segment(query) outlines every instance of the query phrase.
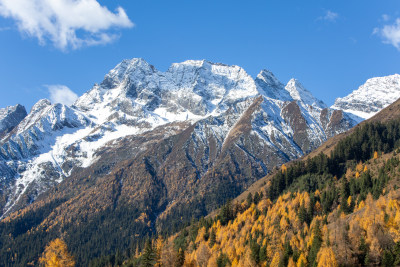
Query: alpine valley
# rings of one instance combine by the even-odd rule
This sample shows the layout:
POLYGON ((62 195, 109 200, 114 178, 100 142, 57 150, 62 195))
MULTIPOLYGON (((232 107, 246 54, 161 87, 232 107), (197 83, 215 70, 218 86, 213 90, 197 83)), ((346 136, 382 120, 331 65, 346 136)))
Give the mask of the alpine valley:
POLYGON ((132 59, 123 61, 108 73, 100 84, 96 84, 72 105, 68 106, 42 99, 33 106, 28 115, 21 105, 0 109, 0 227, 3 236, 0 242, 1 265, 18 266, 35 265, 46 244, 60 235, 64 238, 79 266, 88 266, 92 259, 118 251, 125 251, 144 242, 145 237, 178 232, 192 220, 205 216, 247 189, 254 183, 288 162, 302 157, 320 146, 330 138, 347 131, 362 121, 371 117, 400 97, 400 75, 372 78, 348 96, 339 98, 331 108, 314 97, 298 80, 292 79, 285 86, 269 70, 262 70, 254 80, 242 67, 192 60, 174 64, 165 72, 159 71, 142 59, 132 59))

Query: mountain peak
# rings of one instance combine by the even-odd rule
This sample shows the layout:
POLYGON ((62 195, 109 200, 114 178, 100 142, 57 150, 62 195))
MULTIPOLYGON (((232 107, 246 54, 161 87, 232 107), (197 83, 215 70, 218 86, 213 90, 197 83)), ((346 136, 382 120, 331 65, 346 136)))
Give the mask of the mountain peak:
POLYGON ((379 111, 400 98, 400 75, 396 74, 387 76, 371 78, 367 80, 364 84, 347 96, 341 98, 337 98, 332 108, 336 109, 340 109, 367 120, 379 111))
POLYGON ((285 88, 289 93, 293 100, 300 101, 308 105, 313 106, 317 106, 321 108, 325 108, 326 106, 322 101, 317 99, 296 79, 292 78, 287 84, 285 88))
POLYGON ((265 69, 260 71, 255 80, 256 83, 259 90, 261 94, 265 95, 270 98, 284 101, 288 101, 292 100, 290 94, 285 90, 284 86, 275 76, 271 71, 265 69))
POLYGON ((5 108, 0 108, 0 117, 5 116, 10 113, 13 112, 17 111, 18 110, 25 110, 25 107, 19 104, 17 104, 13 106, 8 106, 5 108))
POLYGON ((258 79, 262 80, 268 85, 274 87, 283 87, 283 85, 276 77, 271 71, 264 69, 260 71, 260 72, 257 76, 258 79))
POLYGON ((102 88, 111 89, 115 87, 128 78, 134 79, 143 77, 147 75, 151 75, 158 71, 155 68, 142 58, 134 58, 132 59, 125 59, 120 63, 106 75, 102 83, 100 84, 102 88))
POLYGON ((180 69, 184 68, 185 70, 192 69, 200 69, 202 68, 211 70, 220 69, 234 69, 243 70, 242 68, 236 65, 229 65, 221 63, 214 62, 203 59, 201 60, 188 60, 178 63, 173 63, 170 67, 167 72, 173 72, 177 70, 175 69, 180 69))
POLYGON ((46 99, 41 99, 32 107, 31 112, 33 113, 43 109, 44 108, 51 105, 51 104, 50 100, 46 99))

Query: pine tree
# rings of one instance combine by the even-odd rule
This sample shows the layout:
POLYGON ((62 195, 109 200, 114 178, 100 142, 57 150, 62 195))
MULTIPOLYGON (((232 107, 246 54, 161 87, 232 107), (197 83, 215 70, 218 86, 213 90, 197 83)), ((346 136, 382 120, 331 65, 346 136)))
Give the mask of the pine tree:
POLYGON ((254 195, 254 197, 253 202, 257 205, 261 199, 260 195, 257 191, 254 195))
POLYGON ((318 219, 313 229, 313 236, 312 243, 308 257, 308 261, 310 264, 310 266, 316 266, 317 263, 316 262, 318 253, 322 244, 322 235, 320 227, 320 223, 318 219))
POLYGON ((209 245, 211 249, 214 245, 216 241, 216 234, 214 228, 212 228, 210 236, 210 238, 209 245))
POLYGON ((254 240, 253 239, 250 243, 251 255, 251 257, 256 264, 258 265, 260 262, 260 245, 254 240))
POLYGON ((361 236, 359 248, 359 254, 357 255, 359 263, 364 264, 369 251, 369 248, 365 241, 365 238, 362 236, 361 236))
POLYGON ((228 222, 234 218, 233 210, 232 205, 230 200, 227 201, 227 202, 220 210, 219 218, 222 225, 226 225, 228 222))
POLYGON ((263 246, 260 249, 259 255, 259 259, 260 263, 267 262, 268 258, 267 253, 267 245, 263 246))
POLYGON ((155 262, 155 252, 150 241, 148 240, 147 239, 145 246, 141 261, 143 261, 142 262, 141 266, 146 267, 150 267, 154 266, 155 262))
POLYGON ((248 193, 247 198, 247 205, 250 206, 253 202, 253 197, 251 193, 248 193))
POLYGON ((394 262, 395 260, 392 253, 388 250, 385 250, 383 254, 382 261, 382 266, 389 267, 390 267, 394 266, 394 262))

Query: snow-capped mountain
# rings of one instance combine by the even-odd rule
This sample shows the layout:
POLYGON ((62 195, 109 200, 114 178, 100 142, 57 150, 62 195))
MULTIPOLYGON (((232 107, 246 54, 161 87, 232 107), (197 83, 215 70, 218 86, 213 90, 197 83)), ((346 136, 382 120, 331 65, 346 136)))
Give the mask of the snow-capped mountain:
POLYGON ((23 120, 27 114, 25 109, 26 108, 18 104, 17 105, 4 108, 0 108, 0 138, 9 132, 23 120))
MULTIPOLYGON (((165 72, 159 71, 142 59, 123 60, 107 74, 102 82, 83 95, 70 107, 59 104, 52 104, 47 100, 40 100, 14 130, 3 137, 0 143, 0 176, 2 181, 0 191, 3 200, 0 204, 1 214, 5 214, 31 203, 41 194, 71 176, 80 177, 82 170, 108 162, 110 164, 99 167, 98 176, 109 174, 118 163, 148 153, 145 166, 151 163, 159 178, 170 181, 178 173, 185 177, 201 180, 205 187, 210 186, 205 178, 221 166, 228 164, 234 166, 228 179, 236 179, 241 189, 268 173, 274 167, 301 156, 317 147, 329 137, 353 127, 356 122, 344 112, 328 108, 323 102, 317 99, 294 78, 285 86, 269 71, 263 70, 254 79, 241 68, 212 62, 191 60, 174 64, 165 72), (154 151, 153 143, 168 141, 169 150, 155 159, 161 151, 154 151), (124 153, 114 153, 112 158, 106 158, 118 147, 131 148, 124 153), (168 154, 178 150, 183 151, 179 156, 169 159, 168 154), (120 147, 128 141, 135 146, 120 147), (163 164, 169 160, 168 168, 163 164), (157 141, 149 136, 157 136, 157 141), (181 161, 175 162, 182 155, 181 161), (177 166, 172 171, 171 166, 177 166)), ((169 201, 176 201, 185 191, 185 180, 180 180, 182 187, 170 196, 169 201)))
POLYGON ((381 110, 400 98, 400 74, 395 74, 389 76, 372 78, 367 80, 365 84, 364 84, 347 96, 342 98, 337 98, 332 108, 342 110, 359 117, 362 119, 367 119, 371 117, 381 110))

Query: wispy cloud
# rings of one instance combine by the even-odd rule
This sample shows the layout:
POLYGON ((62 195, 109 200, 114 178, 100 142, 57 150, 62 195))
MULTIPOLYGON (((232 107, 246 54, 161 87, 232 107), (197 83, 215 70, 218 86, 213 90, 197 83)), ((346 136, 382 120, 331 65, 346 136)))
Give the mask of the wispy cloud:
POLYGON ((45 86, 48 88, 49 93, 49 97, 52 103, 59 103, 67 105, 72 105, 78 97, 79 96, 66 86, 64 85, 49 85, 45 86))
POLYGON ((400 50, 400 18, 397 18, 393 24, 384 25, 383 27, 378 27, 373 30, 373 34, 377 35, 381 37, 383 42, 387 44, 391 44, 399 50, 400 50))
POLYGON ((11 27, 0 27, 0 32, 5 31, 11 30, 11 27))
POLYGON ((326 10, 324 15, 317 18, 317 20, 322 20, 331 22, 335 22, 339 17, 339 14, 334 12, 330 10, 326 10))
POLYGON ((117 38, 119 34, 111 33, 114 28, 129 28, 134 26, 122 7, 118 7, 115 13, 102 6, 95 0, 0 0, 0 15, 7 18, 11 18, 16 21, 19 31, 27 34, 38 39, 40 44, 45 45, 49 40, 56 47, 62 50, 75 49, 85 46, 90 46, 109 43, 117 38))
POLYGON ((386 14, 383 14, 382 16, 382 20, 385 21, 389 21, 390 20, 390 16, 386 14))

